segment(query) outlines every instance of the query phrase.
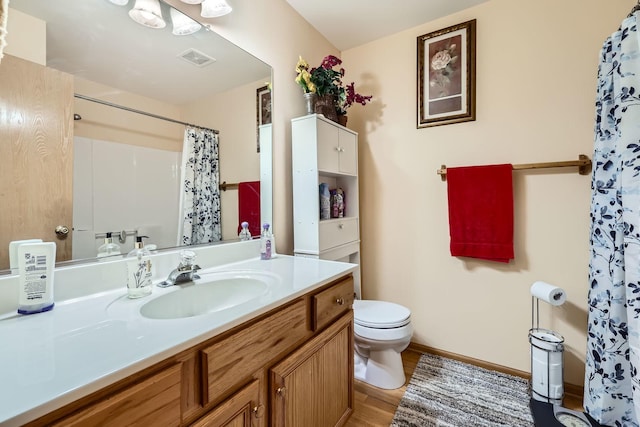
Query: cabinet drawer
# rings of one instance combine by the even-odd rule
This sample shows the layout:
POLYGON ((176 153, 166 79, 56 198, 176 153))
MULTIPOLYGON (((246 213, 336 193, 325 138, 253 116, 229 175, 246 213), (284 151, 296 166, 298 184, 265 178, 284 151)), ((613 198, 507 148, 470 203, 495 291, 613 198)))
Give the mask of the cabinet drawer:
POLYGON ((354 285, 353 276, 345 279, 333 286, 325 290, 320 292, 312 297, 312 305, 313 309, 312 320, 312 329, 315 331, 322 328, 341 315, 350 309, 353 303, 354 297, 354 285))
POLYGON ((249 326, 242 328, 230 336, 202 350, 202 363, 204 379, 203 388, 203 400, 205 405, 214 402, 218 402, 237 384, 247 379, 249 375, 269 363, 275 358, 290 349, 311 334, 307 327, 307 308, 304 300, 300 299, 287 307, 249 326))
POLYGON ((150 377, 145 380, 92 405, 51 425, 56 426, 112 426, 117 427, 129 425, 177 426, 181 424, 180 402, 181 380, 181 366, 178 364, 150 377))
POLYGON ((358 240, 359 234, 359 223, 357 218, 340 218, 322 221, 319 223, 319 243, 320 251, 322 251, 358 240))

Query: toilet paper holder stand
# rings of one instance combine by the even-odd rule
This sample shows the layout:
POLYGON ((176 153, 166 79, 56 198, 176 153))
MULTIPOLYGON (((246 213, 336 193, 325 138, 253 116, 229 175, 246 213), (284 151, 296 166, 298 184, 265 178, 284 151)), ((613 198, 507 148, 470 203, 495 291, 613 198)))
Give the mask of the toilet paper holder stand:
POLYGON ((561 404, 564 396, 563 382, 564 372, 563 354, 564 348, 564 337, 556 332, 549 329, 540 328, 539 303, 540 299, 536 296, 532 296, 531 323, 531 328, 528 335, 531 346, 531 381, 529 387, 532 398, 545 402, 555 404, 561 404), (546 396, 534 387, 533 380, 539 375, 534 375, 535 364, 534 363, 534 348, 546 355, 546 375, 542 375, 546 380, 546 396), (552 388, 553 384, 550 380, 552 377, 552 360, 557 361, 558 356, 560 359, 559 373, 561 392, 560 396, 552 397, 552 388))

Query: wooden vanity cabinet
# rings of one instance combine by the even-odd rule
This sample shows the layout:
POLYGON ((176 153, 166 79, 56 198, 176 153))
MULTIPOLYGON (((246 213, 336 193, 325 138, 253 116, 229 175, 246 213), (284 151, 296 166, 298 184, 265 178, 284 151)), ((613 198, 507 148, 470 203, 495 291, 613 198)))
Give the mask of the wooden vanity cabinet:
POLYGON ((131 426, 264 427, 272 426, 311 427, 330 427, 343 425, 351 413, 353 404, 353 275, 348 275, 249 321, 133 375, 31 422, 26 426, 131 426))

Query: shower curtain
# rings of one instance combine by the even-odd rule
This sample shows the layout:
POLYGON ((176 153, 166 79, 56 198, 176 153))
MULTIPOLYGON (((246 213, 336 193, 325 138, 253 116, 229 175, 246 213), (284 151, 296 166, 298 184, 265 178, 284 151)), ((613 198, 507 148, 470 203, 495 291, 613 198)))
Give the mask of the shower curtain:
POLYGON ((601 51, 598 73, 594 153, 594 169, 592 177, 591 224, 591 246, 588 330, 584 404, 586 412, 603 425, 637 427, 640 413, 640 344, 639 340, 640 318, 640 42, 636 22, 640 17, 639 13, 625 19, 619 30, 606 40, 601 51))
POLYGON ((218 134, 211 130, 192 127, 185 128, 182 162, 180 207, 179 205, 180 219, 178 230, 178 245, 188 245, 221 241, 219 173, 219 141, 218 134))

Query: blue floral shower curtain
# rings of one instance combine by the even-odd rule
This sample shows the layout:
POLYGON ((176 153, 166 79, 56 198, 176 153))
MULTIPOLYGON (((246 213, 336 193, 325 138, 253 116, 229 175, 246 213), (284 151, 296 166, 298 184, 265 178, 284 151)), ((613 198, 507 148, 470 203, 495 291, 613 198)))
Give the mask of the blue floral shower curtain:
POLYGON ((186 245, 215 242, 221 240, 219 174, 219 143, 218 134, 211 130, 192 127, 187 127, 185 131, 182 161, 181 194, 179 211, 180 215, 178 245, 186 245))
POLYGON ((591 247, 588 333, 584 404, 587 412, 603 425, 637 427, 640 413, 640 344, 639 340, 640 298, 640 37, 636 25, 639 14, 625 18, 619 30, 606 40, 602 49, 598 74, 595 133, 594 170, 592 177, 591 228, 591 247))

